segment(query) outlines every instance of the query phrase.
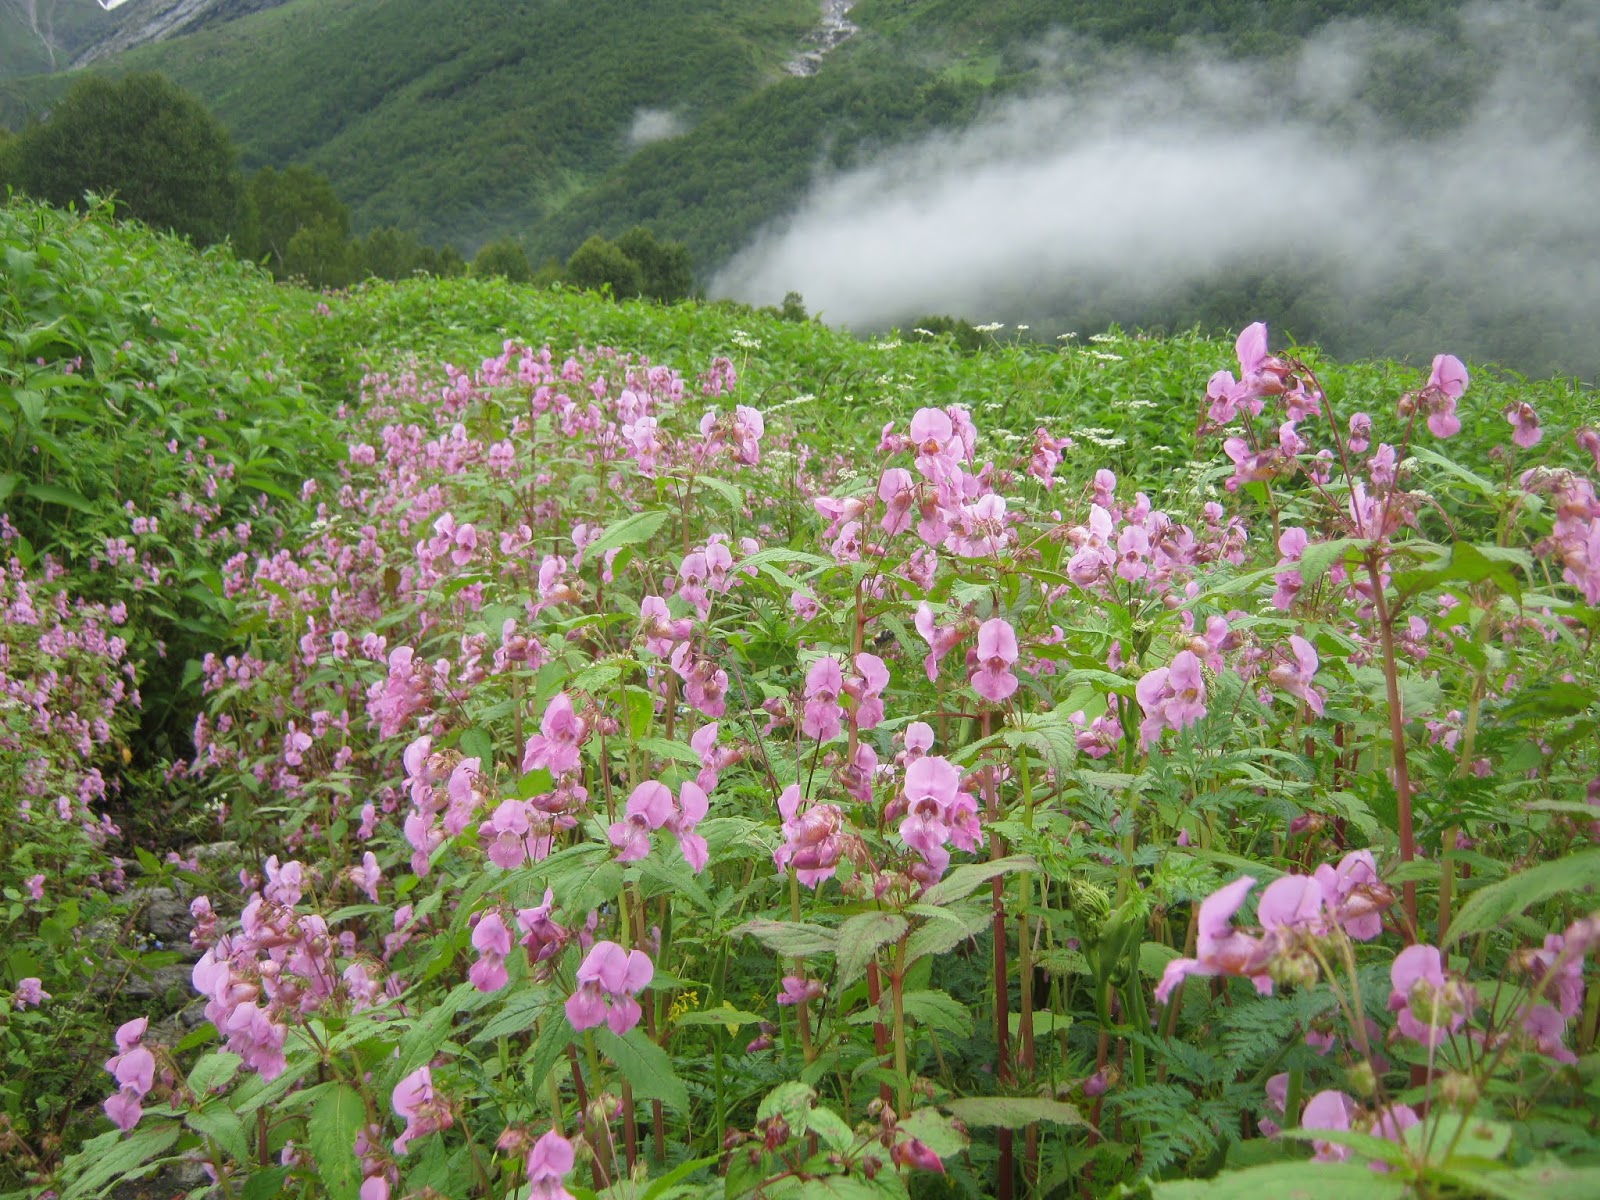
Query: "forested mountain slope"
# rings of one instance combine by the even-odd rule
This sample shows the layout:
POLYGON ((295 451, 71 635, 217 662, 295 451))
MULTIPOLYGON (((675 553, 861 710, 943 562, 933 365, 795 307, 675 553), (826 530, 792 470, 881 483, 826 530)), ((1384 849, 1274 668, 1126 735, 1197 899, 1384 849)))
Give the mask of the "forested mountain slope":
MULTIPOLYGON (((1257 315, 1344 354, 1430 355, 1439 339, 1526 370, 1595 374, 1600 360, 1585 331, 1600 317, 1600 292, 1575 267, 1600 253, 1600 225, 1575 202, 1600 184, 1600 17, 1592 0, 1218 1, 1138 0, 858 0, 847 14, 856 31, 805 76, 792 70, 821 16, 818 0, 385 0, 296 0, 114 56, 99 69, 158 69, 198 95, 231 129, 246 169, 302 163, 330 176, 357 232, 392 225, 472 253, 491 238, 520 238, 534 262, 566 258, 592 233, 614 237, 637 224, 687 245, 710 292, 770 304, 795 289, 831 319, 877 329, 940 312, 1030 326, 1041 336, 1121 324, 1233 327, 1257 315)), ((0 117, 14 126, 46 107, 70 79, 59 74, 0 83, 0 117)))

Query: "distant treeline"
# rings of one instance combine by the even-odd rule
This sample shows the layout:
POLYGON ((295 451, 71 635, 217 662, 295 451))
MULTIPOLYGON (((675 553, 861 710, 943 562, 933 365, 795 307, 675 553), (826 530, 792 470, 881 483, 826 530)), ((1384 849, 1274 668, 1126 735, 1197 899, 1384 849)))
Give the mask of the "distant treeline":
POLYGON ((328 178, 304 166, 266 167, 246 176, 237 169, 237 153, 227 132, 197 99, 158 74, 134 74, 115 81, 96 76, 83 77, 49 115, 13 135, 0 128, 0 189, 9 188, 62 207, 82 202, 86 193, 115 198, 121 214, 187 237, 200 247, 229 241, 239 256, 264 264, 277 279, 300 279, 316 287, 344 287, 365 278, 401 279, 421 271, 435 276, 500 275, 517 282, 565 282, 596 290, 607 288, 618 298, 640 296, 672 302, 694 291, 693 266, 682 243, 658 241, 648 229, 638 226, 613 241, 593 236, 565 261, 549 259, 535 272, 520 239, 504 238, 483 245, 470 264, 453 245, 430 246, 409 229, 385 227, 353 236, 350 213, 328 178))

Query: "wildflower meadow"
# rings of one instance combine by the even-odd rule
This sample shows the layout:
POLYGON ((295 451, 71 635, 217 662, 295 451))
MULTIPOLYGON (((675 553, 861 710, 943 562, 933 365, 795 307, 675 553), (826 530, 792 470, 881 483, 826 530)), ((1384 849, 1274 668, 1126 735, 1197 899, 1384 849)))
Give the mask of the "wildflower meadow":
POLYGON ((755 311, 424 279, 318 296, 137 230, 15 203, 0 213, 4 538, 0 827, 0 1192, 72 1200, 140 1186, 193 1197, 822 1198, 963 1197, 1591 1197, 1600 1195, 1600 653, 1600 408, 1590 391, 1460 362, 1337 365, 1255 323, 1229 341, 1108 334, 963 354, 947 340, 858 339, 755 311))

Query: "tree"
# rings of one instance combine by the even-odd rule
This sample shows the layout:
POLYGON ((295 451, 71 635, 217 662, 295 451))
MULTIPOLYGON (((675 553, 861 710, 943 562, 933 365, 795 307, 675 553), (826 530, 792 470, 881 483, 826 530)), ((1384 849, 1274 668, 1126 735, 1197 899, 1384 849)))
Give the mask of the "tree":
POLYGON ((595 234, 591 237, 568 259, 567 276, 569 282, 581 288, 596 290, 608 287, 615 298, 620 299, 639 296, 642 285, 642 274, 639 264, 625 253, 615 244, 595 234))
POLYGON ((472 274, 479 277, 500 276, 513 283, 525 283, 531 280, 532 272, 526 253, 520 242, 510 238, 504 238, 484 244, 475 255, 472 265, 472 274))
POLYGON ((316 288, 342 288, 354 282, 360 271, 360 261, 357 247, 339 226, 327 220, 318 220, 300 229, 289 241, 284 253, 283 268, 286 277, 301 278, 316 288))
POLYGON ((421 243, 415 233, 391 227, 375 229, 357 243, 357 251, 361 269, 365 274, 384 279, 397 280, 406 278, 419 270, 427 270, 432 274, 438 274, 436 267, 437 253, 421 243))
POLYGON ((687 246, 680 242, 659 242, 644 226, 636 226, 616 240, 615 247, 640 267, 642 295, 659 301, 670 302, 686 298, 691 294, 694 284, 693 268, 687 246))
POLYGON ((84 77, 44 120, 30 125, 19 135, 15 149, 17 183, 33 197, 60 206, 81 201, 86 191, 115 196, 126 214, 155 227, 188 236, 200 246, 222 241, 238 227, 242 212, 242 187, 235 169, 235 151, 227 131, 195 98, 158 74, 133 74, 113 82, 97 76, 84 77))
MULTIPOLYGON (((245 247, 251 258, 266 258, 275 276, 282 278, 290 273, 286 267, 288 248, 294 236, 310 226, 320 224, 336 229, 341 238, 349 237, 350 221, 348 209, 338 198, 329 179, 305 166, 293 165, 280 172, 269 166, 258 171, 249 179, 248 192, 254 237, 245 247)), ((319 240, 326 239, 327 233, 317 235, 319 240)))

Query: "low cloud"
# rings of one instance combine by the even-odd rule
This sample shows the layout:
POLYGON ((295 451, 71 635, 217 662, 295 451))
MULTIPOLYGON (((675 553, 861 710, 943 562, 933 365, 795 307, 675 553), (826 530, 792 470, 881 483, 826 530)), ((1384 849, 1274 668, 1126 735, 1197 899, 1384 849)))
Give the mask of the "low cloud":
MULTIPOLYGON (((1167 297, 1246 265, 1317 263, 1315 284, 1354 306, 1407 285, 1453 290, 1453 302, 1487 321, 1502 313, 1592 329, 1600 320, 1600 157, 1594 136, 1600 7, 1591 1, 1564 7, 1500 6, 1470 10, 1453 41, 1367 24, 1334 25, 1307 42, 1297 61, 1263 66, 1221 62, 1194 54, 1096 68, 1090 89, 1048 91, 998 107, 968 129, 895 151, 860 169, 821 177, 794 215, 760 235, 713 280, 712 293, 765 304, 794 289, 831 321, 858 327, 884 326, 930 312, 1015 320, 1065 310, 1074 300, 1123 307, 1167 297), (1395 113, 1412 116, 1432 130, 1406 129, 1395 113)), ((1061 39, 1043 52, 1064 76, 1101 51, 1061 39)))
POLYGON ((681 118, 668 110, 653 108, 639 108, 635 113, 628 135, 629 144, 636 147, 675 137, 686 131, 687 127, 681 118))

